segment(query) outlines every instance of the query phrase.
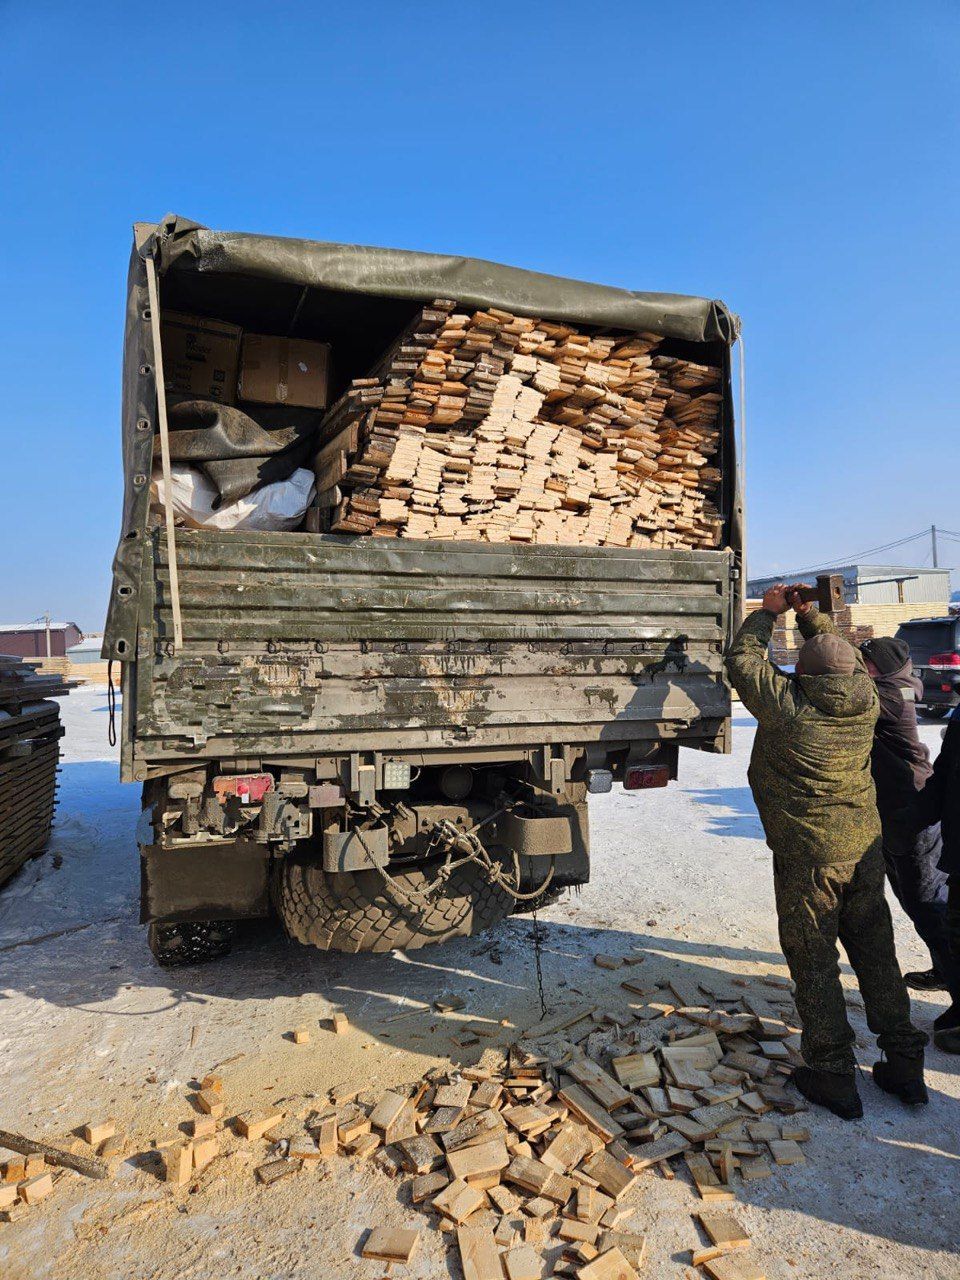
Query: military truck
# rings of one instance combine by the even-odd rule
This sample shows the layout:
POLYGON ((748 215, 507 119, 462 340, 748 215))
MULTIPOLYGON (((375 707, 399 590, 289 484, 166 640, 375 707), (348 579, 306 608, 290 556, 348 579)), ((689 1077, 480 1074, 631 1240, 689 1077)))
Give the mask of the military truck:
POLYGON ((730 373, 738 321, 719 301, 594 285, 458 257, 213 231, 173 215, 159 223, 136 225, 128 281, 123 378, 124 509, 102 654, 119 667, 121 778, 142 784, 144 812, 139 835, 143 920, 155 957, 164 965, 196 961, 227 951, 238 921, 274 915, 300 943, 349 952, 412 948, 478 932, 517 912, 529 912, 590 877, 587 794, 619 786, 651 790, 677 777, 679 747, 729 751, 730 705, 721 656, 740 613, 742 518, 730 373), (190 312, 267 334, 295 334, 331 343, 339 387, 364 374, 419 307, 438 297, 574 324, 588 331, 661 334, 666 351, 723 368, 719 508, 724 525, 720 549, 706 551, 373 538, 331 533, 185 529, 151 517, 150 478, 165 426, 165 391, 158 378, 163 314, 190 312))

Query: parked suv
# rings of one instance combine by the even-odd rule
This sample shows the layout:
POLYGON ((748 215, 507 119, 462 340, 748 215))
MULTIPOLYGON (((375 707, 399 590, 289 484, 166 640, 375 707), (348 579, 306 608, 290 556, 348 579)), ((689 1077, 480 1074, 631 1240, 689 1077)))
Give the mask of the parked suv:
POLYGON ((904 640, 909 644, 915 674, 923 681, 923 692, 917 703, 918 714, 928 718, 939 719, 951 711, 960 701, 960 616, 916 619, 901 624, 895 637, 904 640))

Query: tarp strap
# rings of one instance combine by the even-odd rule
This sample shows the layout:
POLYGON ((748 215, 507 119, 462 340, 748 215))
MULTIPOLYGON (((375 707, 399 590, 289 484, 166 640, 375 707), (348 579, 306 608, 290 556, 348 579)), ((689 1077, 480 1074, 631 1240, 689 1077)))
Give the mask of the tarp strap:
POLYGON ((179 652, 183 646, 182 626, 176 548, 170 449, 161 339, 159 297, 155 261, 151 255, 145 258, 154 360, 154 370, 157 400, 164 494, 164 503, 170 583, 174 651, 179 652))

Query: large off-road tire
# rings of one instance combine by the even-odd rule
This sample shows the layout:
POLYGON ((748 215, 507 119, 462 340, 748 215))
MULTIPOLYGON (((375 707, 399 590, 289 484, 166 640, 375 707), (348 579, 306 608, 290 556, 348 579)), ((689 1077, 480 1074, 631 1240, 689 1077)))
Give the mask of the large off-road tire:
POLYGON ((456 869, 438 889, 433 887, 435 870, 411 869, 390 874, 399 887, 397 891, 376 871, 326 873, 316 863, 284 858, 276 872, 273 883, 275 906, 290 937, 321 949, 353 953, 412 949, 478 933, 508 917, 514 902, 502 889, 490 884, 477 864, 468 864, 456 869), (406 900, 405 891, 417 893, 426 903, 406 900))
POLYGON ((156 961, 163 967, 177 967, 201 963, 224 956, 230 951, 236 926, 228 920, 170 924, 151 923, 148 928, 148 945, 156 961))

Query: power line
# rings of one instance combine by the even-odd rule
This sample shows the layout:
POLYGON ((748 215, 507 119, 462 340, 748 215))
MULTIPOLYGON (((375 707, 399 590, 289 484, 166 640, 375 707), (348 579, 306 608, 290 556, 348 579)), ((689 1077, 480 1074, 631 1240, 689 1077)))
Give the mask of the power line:
POLYGON ((815 570, 856 563, 871 555, 891 550, 895 548, 920 539, 929 537, 929 530, 925 529, 918 533, 872 549, 837 558, 828 562, 823 562, 800 569, 796 569, 788 571, 777 571, 786 578, 791 578, 801 574, 815 570))
POLYGON ((775 577, 785 579, 795 578, 805 574, 862 562, 868 557, 883 553, 922 539, 931 538, 931 550, 924 555, 923 566, 932 556, 932 550, 935 545, 934 538, 941 536, 960 542, 960 532, 944 529, 938 526, 931 526, 917 533, 874 548, 838 558, 830 561, 822 561, 804 568, 761 575, 761 577, 775 577))

